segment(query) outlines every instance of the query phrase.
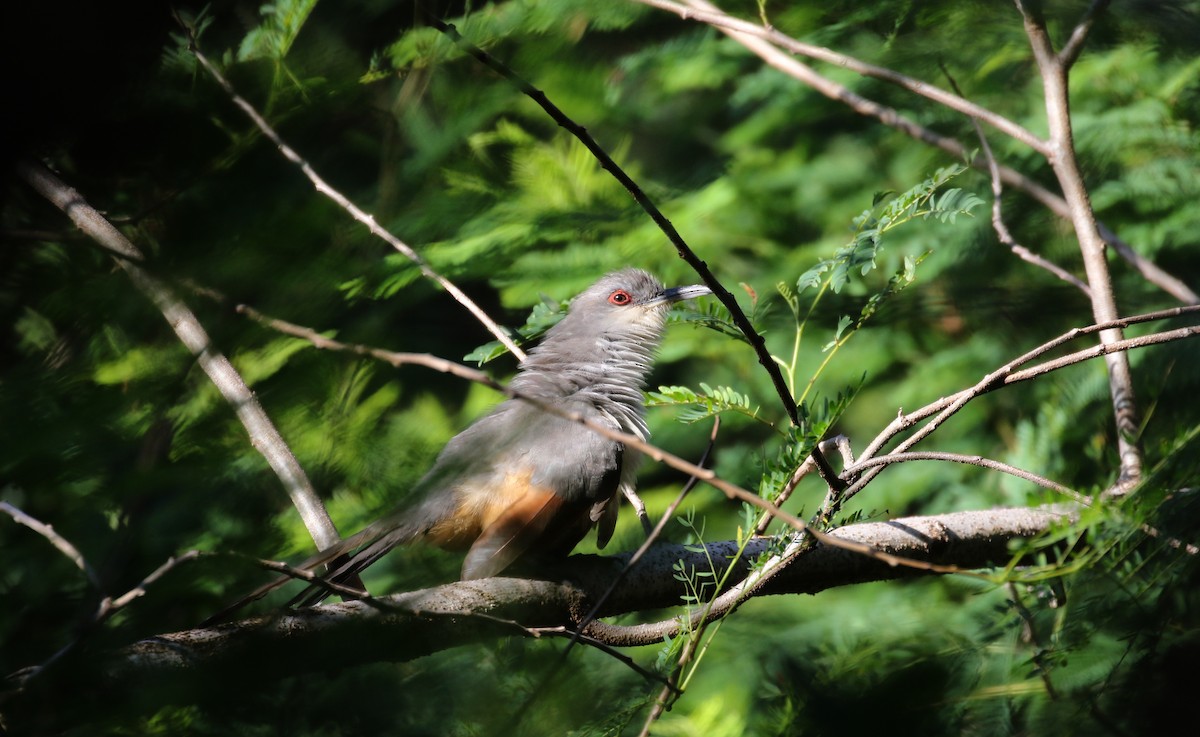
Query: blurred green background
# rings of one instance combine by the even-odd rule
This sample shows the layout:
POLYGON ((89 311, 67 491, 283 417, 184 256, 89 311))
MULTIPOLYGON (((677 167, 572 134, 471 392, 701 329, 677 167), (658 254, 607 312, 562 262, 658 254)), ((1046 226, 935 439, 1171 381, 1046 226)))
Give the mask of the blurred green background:
MULTIPOLYGON (((460 359, 492 338, 455 302, 321 195, 265 140, 188 53, 168 9, 151 1, 109 7, 5 8, 6 74, 13 84, 4 157, 41 156, 149 255, 148 269, 176 287, 251 385, 346 533, 395 506, 449 438, 499 399, 497 393, 413 366, 399 370, 274 333, 231 310, 237 302, 355 343, 460 359)), ((1198 653, 1196 559, 1138 532, 1142 522, 1193 540, 1199 348, 1190 340, 1132 353, 1150 481, 1128 504, 1066 533, 1074 547, 1036 583, 1008 587, 955 578, 864 586, 750 602, 720 628, 686 693, 653 729, 656 735, 1149 734, 1188 715, 1198 653)), ((522 94, 428 26, 412 3, 375 1, 255 3, 219 0, 203 8, 202 48, 320 174, 415 249, 505 325, 520 327, 537 302, 566 300, 609 269, 637 265, 676 285, 697 279, 646 215, 580 144, 522 94)), ((773 355, 789 357, 796 325, 778 290, 854 239, 854 221, 883 192, 904 192, 957 161, 787 78, 714 29, 633 3, 556 0, 428 7, 537 87, 590 133, 645 190, 762 328, 773 355)), ((158 313, 106 256, 15 176, 5 180, 0 258, 0 494, 78 545, 113 594, 126 591, 171 555, 193 548, 299 560, 312 546, 280 486, 225 404, 158 313)), ((908 259, 927 253, 908 288, 884 304, 819 376, 807 405, 819 421, 824 400, 862 385, 833 427, 860 448, 896 415, 963 388, 1021 352, 1092 318, 1081 293, 1000 247, 990 224, 990 181, 970 170, 949 184, 985 200, 969 217, 917 219, 886 235, 872 271, 822 299, 806 326, 796 374, 801 389, 824 358, 821 348, 908 259)), ((78 734, 636 734, 658 689, 603 653, 576 647, 556 672, 561 643, 515 640, 444 652, 418 661, 248 685, 241 699, 216 705, 113 705, 108 721, 78 725, 78 734)), ((1076 143, 1098 218, 1147 257, 1195 288, 1200 282, 1200 54, 1200 3, 1133 3, 1103 12, 1071 77, 1076 143)), ((1016 9, 1000 2, 730 3, 728 12, 946 88, 948 72, 969 98, 1045 136, 1041 86, 1016 9)), ((1117 465, 1107 381, 1098 361, 977 399, 922 447, 996 457, 1091 494, 1113 481, 1117 465)), ((76 637, 97 596, 66 559, 33 532, 0 518, 0 672, 38 664, 76 637)), ((1036 503, 1050 498, 1027 483, 966 466, 926 463, 889 468, 847 511, 866 519, 1036 503)), ((84 642, 89 653, 193 625, 264 578, 249 562, 224 557, 181 567, 84 642)), ((694 316, 671 325, 651 385, 731 386, 781 430, 788 420, 749 346, 701 326, 694 316)), ((765 424, 728 412, 714 453, 717 472, 753 489, 784 450, 784 439, 765 424)), ((1004 193, 1004 217, 1019 242, 1076 273, 1083 273, 1070 226, 1019 192, 1004 193)), ((970 121, 895 87, 817 63, 818 71, 975 150, 970 121)), ((417 547, 394 554, 369 579, 382 592, 453 580, 457 557, 417 547)), ((649 410, 654 442, 684 457, 699 458, 711 425, 676 422, 682 407, 649 410)), ((741 510, 704 486, 688 498, 708 541, 735 536, 741 510)), ((1109 260, 1124 314, 1178 304, 1115 257, 1109 260)), ((988 130, 998 158, 1054 190, 1051 168, 1031 150, 988 130)), ((664 508, 684 479, 647 463, 641 484, 652 512, 664 508)), ((1086 3, 1046 3, 1053 35, 1060 43, 1086 3)), ((627 510, 609 551, 635 548, 641 530, 627 510)), ((788 508, 812 513, 824 492, 809 481, 788 508)), ((502 381, 516 369, 507 355, 485 366, 502 381)), ((629 652, 652 667, 661 647, 629 652)), ((687 540, 690 530, 672 524, 667 539, 687 540)), ((625 618, 651 622, 675 611, 625 618)))

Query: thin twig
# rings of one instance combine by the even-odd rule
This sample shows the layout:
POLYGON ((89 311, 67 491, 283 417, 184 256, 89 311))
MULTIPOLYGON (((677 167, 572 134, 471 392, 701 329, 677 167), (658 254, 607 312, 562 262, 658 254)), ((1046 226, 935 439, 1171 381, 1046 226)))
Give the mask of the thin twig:
POLYGON ((16 522, 27 527, 43 537, 71 561, 78 568, 83 572, 91 585, 98 591, 103 591, 102 583, 97 573, 78 549, 71 543, 54 530, 52 526, 34 518, 15 506, 7 502, 0 501, 0 511, 6 513, 16 522))
POLYGON ((147 576, 136 586, 115 599, 104 597, 89 621, 84 622, 75 638, 37 665, 27 669, 22 678, 22 685, 27 686, 32 680, 41 676, 69 653, 77 649, 82 642, 103 623, 118 611, 145 594, 148 587, 152 585, 180 564, 199 558, 204 554, 196 550, 191 550, 179 556, 173 556, 147 576))
POLYGON ((1091 505, 1091 498, 1054 481, 1015 466, 981 456, 937 451, 925 451, 921 452, 900 452, 887 454, 862 461, 847 469, 847 474, 856 474, 869 467, 883 466, 902 462, 936 460, 973 465, 998 471, 1030 482, 1042 487, 1070 497, 1076 502, 1086 505, 1091 505))
MULTIPOLYGON (((794 471, 779 493, 773 500, 776 505, 781 506, 786 502, 802 480, 815 469, 810 455, 794 471)), ((824 453, 828 455, 832 449, 836 449, 840 452, 843 462, 843 472, 839 476, 845 475, 848 468, 852 465, 854 460, 848 439, 843 434, 821 441, 820 445, 824 453)), ((772 519, 770 515, 764 513, 759 519, 755 527, 755 533, 763 536, 772 519)), ((843 490, 836 490, 830 487, 830 493, 839 493, 843 490)))
MULTIPOLYGON (((936 417, 899 445, 894 452, 903 452, 930 434, 971 400, 1000 387, 1032 379, 1045 373, 1117 350, 1127 350, 1187 338, 1200 333, 1200 327, 1184 328, 1140 337, 1108 345, 1104 344, 1055 359, 1022 371, 1017 368, 1061 345, 1083 335, 1096 333, 1116 326, 1124 327, 1132 324, 1192 313, 1200 312, 1200 305, 1176 308, 1089 326, 1069 331, 1029 351, 987 375, 974 386, 938 400, 910 414, 901 414, 884 429, 860 455, 860 462, 870 458, 897 433, 910 427, 916 422, 936 413, 936 417)), ((847 499, 862 490, 881 470, 877 468, 868 471, 853 482, 845 495, 847 499)))
MULTIPOLYGON (((968 161, 973 168, 987 170, 987 162, 982 155, 971 157, 968 148, 955 139, 940 134, 899 113, 896 109, 877 103, 818 73, 811 67, 793 58, 765 40, 715 23, 710 23, 760 57, 771 66, 805 84, 824 96, 848 107, 858 114, 872 118, 917 140, 945 151, 960 160, 968 161)), ((1148 281, 1185 304, 1200 304, 1200 296, 1185 283, 1141 255, 1102 223, 1098 223, 1102 237, 1110 245, 1148 281)), ((1070 219, 1070 208, 1063 198, 1029 177, 1007 166, 1000 166, 1000 177, 1005 184, 1030 196, 1060 218, 1070 219)), ((689 8, 687 17, 697 17, 689 8)))
POLYGON ((178 566, 196 559, 205 554, 197 550, 189 550, 182 554, 170 558, 144 578, 135 586, 125 593, 113 599, 104 599, 96 615, 97 620, 109 617, 113 614, 147 593, 148 588, 178 566))
POLYGON ((688 0, 682 3, 671 0, 635 0, 636 2, 670 12, 683 18, 760 39, 792 53, 847 69, 862 76, 884 81, 958 112, 972 119, 982 121, 1040 153, 1048 154, 1047 144, 1030 131, 1009 119, 931 84, 887 68, 871 64, 854 57, 834 51, 828 48, 802 42, 785 34, 770 26, 757 24, 730 16, 711 3, 701 0, 688 0))
MULTIPOLYGON (((1048 271, 1058 278, 1078 288, 1086 296, 1090 297, 1090 290, 1087 284, 1077 277, 1051 261, 1031 251, 1015 240, 1004 221, 1002 211, 1002 201, 1003 185, 998 164, 982 127, 974 117, 970 120, 980 143, 990 177, 993 197, 992 210, 992 226, 1001 244, 1007 247, 1020 258, 1033 265, 1048 271)), ((956 82, 944 65, 942 65, 943 72, 956 93, 962 95, 956 82)))
POLYGON ((1077 59, 1094 23, 1096 16, 1107 8, 1110 0, 1094 0, 1073 30, 1070 37, 1058 54, 1058 61, 1064 69, 1070 69, 1077 59))
POLYGON ((318 192, 326 196, 368 229, 374 235, 382 239, 416 265, 425 277, 437 283, 474 316, 478 322, 515 356, 520 360, 525 360, 525 354, 512 340, 506 331, 487 315, 485 311, 448 279, 432 268, 413 248, 378 224, 372 215, 368 214, 319 176, 313 167, 293 149, 285 143, 281 137, 253 106, 238 94, 231 84, 199 48, 191 28, 179 20, 189 33, 192 53, 206 70, 230 97, 234 104, 242 110, 268 139, 272 141, 283 156, 298 167, 318 192))
POLYGON ((578 642, 601 651, 625 665, 648 681, 655 683, 662 683, 669 688, 669 682, 658 674, 654 673, 639 665, 632 658, 617 650, 613 646, 586 635, 581 635, 576 629, 563 626, 551 627, 525 627, 513 621, 514 625, 523 629, 533 637, 550 636, 569 639, 569 646, 578 642))

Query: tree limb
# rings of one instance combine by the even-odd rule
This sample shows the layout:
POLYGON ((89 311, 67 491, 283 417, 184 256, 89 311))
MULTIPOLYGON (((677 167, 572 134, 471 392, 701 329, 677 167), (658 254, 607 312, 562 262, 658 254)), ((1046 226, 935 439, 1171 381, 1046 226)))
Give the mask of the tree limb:
POLYGON ((20 176, 40 194, 61 210, 85 233, 112 253, 118 266, 124 270, 134 285, 156 305, 181 341, 196 358, 199 365, 234 411, 249 435, 253 447, 262 455, 283 484, 318 549, 330 548, 341 539, 328 513, 300 464, 254 395, 225 355, 216 349, 197 317, 167 285, 133 262, 144 260, 141 252, 78 193, 63 182, 41 163, 27 160, 19 163, 17 169, 20 176))
MULTIPOLYGON (((694 19, 717 28, 760 57, 769 65, 807 85, 824 96, 843 104, 861 115, 873 118, 917 140, 938 148, 961 160, 968 160, 972 167, 987 171, 988 165, 982 154, 971 157, 968 148, 957 140, 937 133, 902 115, 895 109, 875 102, 818 73, 811 67, 795 59, 765 39, 757 26, 749 26, 757 30, 743 29, 739 20, 720 12, 710 4, 701 5, 695 0, 692 7, 683 7, 680 12, 664 3, 654 4, 687 19, 694 19), (715 15, 701 17, 700 9, 715 15)), ((1102 223, 1096 224, 1104 240, 1146 280, 1185 304, 1200 304, 1200 296, 1185 283, 1141 255, 1102 223)), ((1070 208, 1065 199, 1024 174, 1006 166, 999 166, 1000 179, 1008 186, 1025 193, 1061 218, 1070 220, 1070 208)))
MULTIPOLYGON (((1097 323, 1115 320, 1119 315, 1105 251, 1105 244, 1099 232, 1087 189, 1080 170, 1074 147, 1068 90, 1068 68, 1079 50, 1075 47, 1064 58, 1055 54, 1040 9, 1026 6, 1024 0, 1016 0, 1043 84, 1045 105, 1052 149, 1048 158, 1066 200, 1087 276, 1093 314, 1097 323)), ((1128 355, 1116 351, 1105 356, 1116 426, 1120 467, 1119 484, 1130 486, 1140 479, 1142 472, 1142 455, 1137 439, 1140 424, 1128 355)), ((1118 327, 1099 332, 1101 344, 1120 342, 1124 335, 1118 327)), ((1097 9, 1094 3, 1082 28, 1090 27, 1090 16, 1097 9)), ((1073 35, 1072 42, 1081 42, 1086 33, 1073 35)))
MULTIPOLYGON (((258 112, 253 106, 238 94, 231 84, 199 49, 193 35, 191 49, 197 60, 238 106, 276 147, 285 158, 297 166, 310 181, 318 192, 326 196, 349 214, 352 218, 366 226, 373 235, 380 238, 415 264, 424 276, 438 284, 474 316, 479 323, 519 360, 524 360, 525 354, 490 316, 450 280, 435 270, 409 245, 378 224, 372 215, 368 214, 319 176, 313 167, 293 149, 284 142, 282 138, 258 112)), ((190 33, 192 29, 184 24, 190 33)))
MULTIPOLYGON (((554 581, 499 578, 460 582, 362 601, 329 604, 298 611, 277 612, 224 625, 165 634, 143 640, 108 656, 88 655, 91 665, 101 671, 91 708, 101 708, 105 695, 135 692, 169 700, 194 700, 202 693, 306 673, 379 662, 406 661, 446 649, 547 628, 573 628, 620 573, 627 557, 574 556, 554 572, 554 581)), ((833 534, 853 546, 871 546, 895 556, 924 560, 930 568, 922 571, 868 559, 839 547, 817 544, 797 563, 783 569, 752 595, 814 593, 836 586, 933 574, 936 565, 977 568, 1012 564, 1011 541, 1033 538, 1073 518, 1072 507, 965 512, 851 525, 833 534)), ((627 572, 601 608, 600 616, 679 606, 685 587, 672 576, 676 563, 708 569, 710 558, 719 567, 727 566, 739 547, 735 540, 708 544, 705 551, 678 545, 657 545, 627 572)), ((625 628, 592 621, 583 633, 600 643, 622 647, 656 642, 678 631, 678 618, 662 623, 625 628)), ((730 580, 744 579, 750 562, 776 544, 772 538, 751 540, 730 580)), ((37 697, 55 693, 52 675, 36 682, 37 697)))

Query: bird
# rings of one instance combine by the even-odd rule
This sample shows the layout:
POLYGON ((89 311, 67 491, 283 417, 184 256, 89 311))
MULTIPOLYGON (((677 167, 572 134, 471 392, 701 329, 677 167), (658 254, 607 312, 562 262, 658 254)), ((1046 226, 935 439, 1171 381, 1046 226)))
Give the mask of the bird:
MULTIPOLYGON (((553 560, 567 556, 593 526, 597 529, 597 544, 601 549, 609 542, 616 524, 620 495, 634 488, 641 453, 569 419, 548 412, 520 396, 644 440, 648 437, 642 392, 673 303, 712 293, 707 286, 697 285, 667 288, 652 274, 634 267, 606 274, 572 300, 567 313, 526 356, 510 384, 513 395, 450 440, 408 497, 416 500, 300 566, 308 569, 328 563, 326 580, 347 582, 399 545, 422 541, 450 550, 466 550, 460 576, 463 581, 496 576, 524 558, 553 560)), ((328 595, 327 590, 295 598, 293 602, 313 603, 328 595)))

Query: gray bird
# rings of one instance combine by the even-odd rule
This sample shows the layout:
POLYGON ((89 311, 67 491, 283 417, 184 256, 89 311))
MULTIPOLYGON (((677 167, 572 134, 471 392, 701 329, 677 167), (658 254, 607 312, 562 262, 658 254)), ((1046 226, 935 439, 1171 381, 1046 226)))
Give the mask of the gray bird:
MULTIPOLYGON (((634 487, 640 454, 581 425, 546 412, 527 402, 510 398, 449 441, 413 492, 415 504, 372 525, 321 556, 324 561, 343 556, 331 566, 330 579, 346 581, 399 545, 423 539, 446 549, 468 549, 461 573, 464 580, 497 575, 523 556, 565 557, 594 525, 598 528, 598 546, 606 545, 616 524, 619 495, 634 487)), ((702 285, 666 289, 654 276, 637 269, 626 269, 606 275, 574 299, 567 314, 529 354, 510 385, 515 391, 616 430, 646 439, 642 390, 665 326, 666 313, 674 302, 712 293, 702 285)))

